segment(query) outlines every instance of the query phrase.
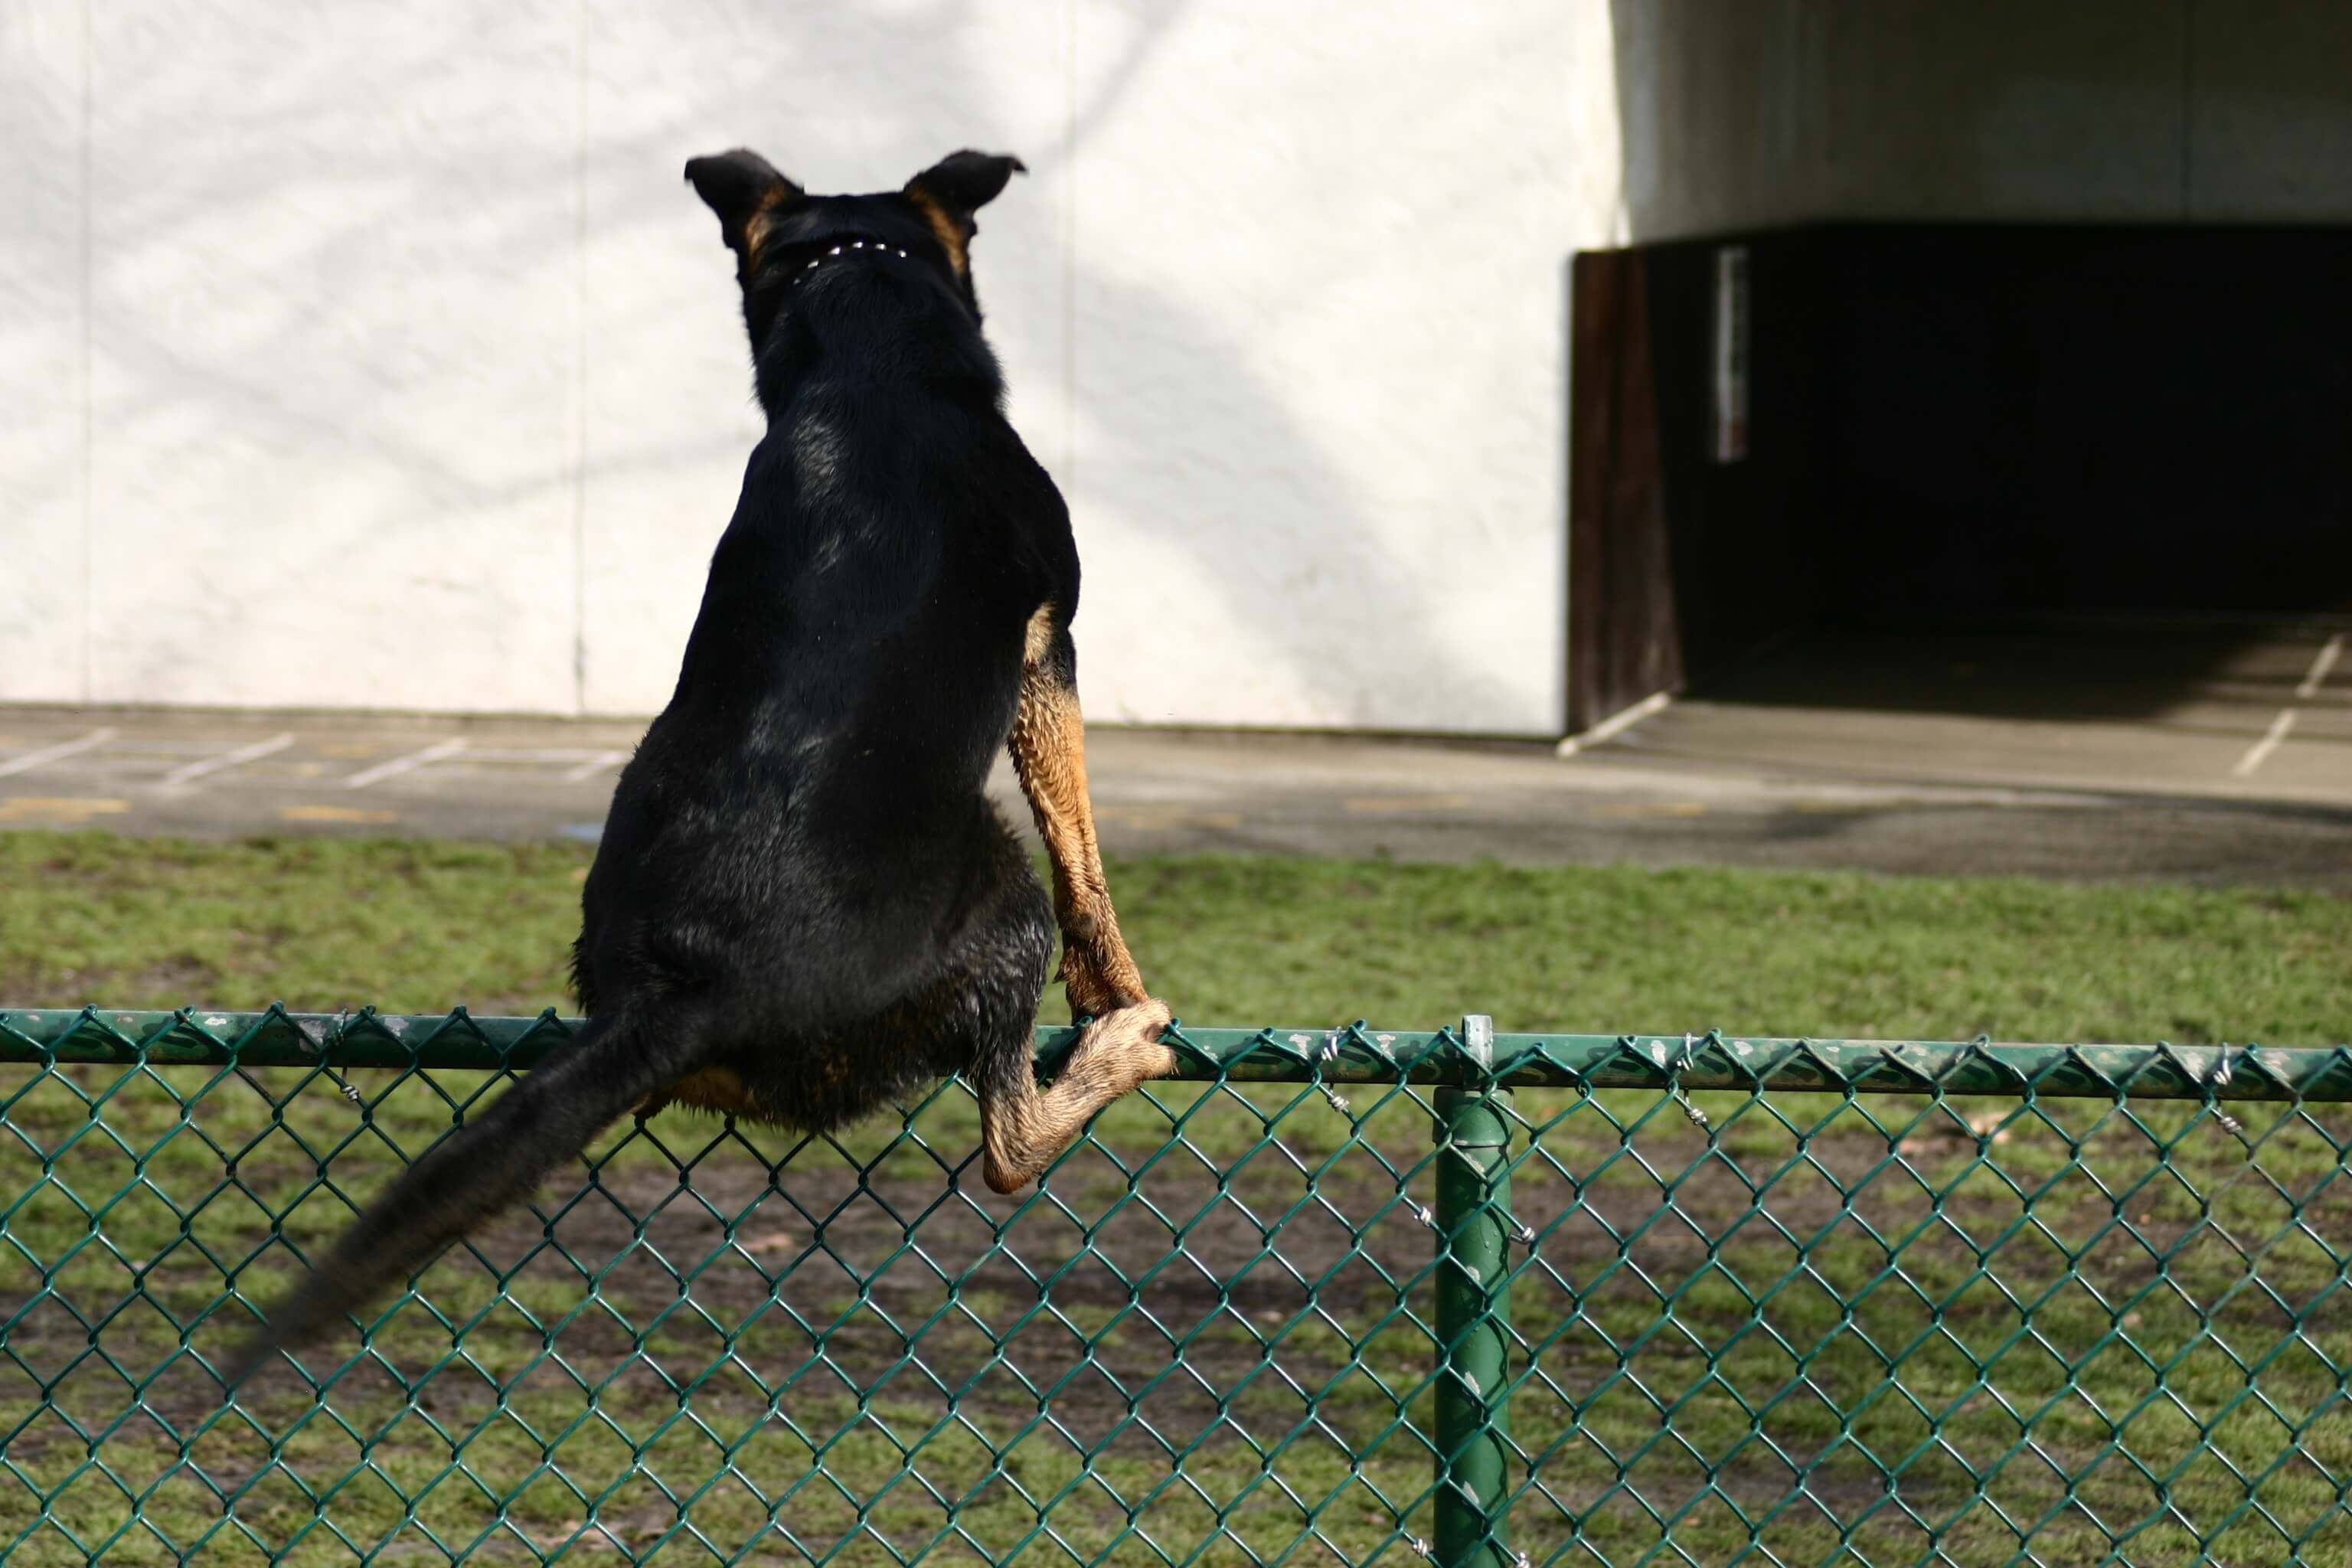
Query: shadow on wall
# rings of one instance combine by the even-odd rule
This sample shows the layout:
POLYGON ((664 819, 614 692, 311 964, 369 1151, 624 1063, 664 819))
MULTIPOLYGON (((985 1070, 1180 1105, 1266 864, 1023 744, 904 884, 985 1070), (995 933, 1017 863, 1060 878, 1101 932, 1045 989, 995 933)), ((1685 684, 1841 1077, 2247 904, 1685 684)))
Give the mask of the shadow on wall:
MULTIPOLYGON (((199 630, 149 635, 166 612, 133 614, 103 659, 105 696, 185 690, 192 641, 233 637, 275 651, 342 638, 358 664, 397 667, 439 616, 462 616, 491 658, 568 670, 573 640, 599 635, 577 615, 572 546, 579 496, 614 475, 740 468, 739 438, 619 450, 576 442, 561 463, 485 459, 431 410, 433 385, 491 380, 510 392, 476 399, 520 449, 563 450, 574 345, 520 320, 466 334, 425 310, 406 341, 335 309, 342 279, 370 279, 394 255, 410 277, 516 279, 569 298, 579 242, 576 192, 621 167, 674 170, 702 146, 706 105, 614 132, 591 122, 583 144, 501 153, 494 169, 456 167, 448 135, 436 136, 411 188, 447 200, 455 233, 348 192, 349 171, 296 155, 254 176, 307 216, 266 263, 215 254, 224 223, 217 186, 105 181, 106 229, 140 238, 138 268, 205 279, 166 308, 109 308, 136 285, 118 278, 96 289, 90 331, 101 364, 99 466, 144 453, 162 472, 110 487, 115 506, 207 536, 148 589, 199 630), (264 271, 298 281, 266 309, 240 309, 234 353, 216 333, 175 331, 175 310, 250 287, 264 271), (484 575, 483 516, 514 531, 494 583, 484 575), (406 601, 397 634, 371 605, 406 601), (336 491, 352 502, 347 516, 325 524, 336 491), (202 483, 184 491, 169 472, 182 465, 202 483)), ((1316 549, 1332 559, 1313 585, 1251 566, 1261 520, 1227 503, 1210 517, 1165 447, 1162 407, 1100 398, 1082 407, 1083 468, 1064 475, 1082 539, 1103 532, 1088 513, 1106 507, 1197 558, 1219 635, 1339 722, 1377 718, 1381 701, 1333 639, 1367 630, 1459 707, 1507 710, 1506 697, 1446 640, 1404 565, 1384 556, 1343 475, 1232 331, 1140 284, 1093 277, 1087 287, 1138 343, 1158 345, 1173 362, 1164 397, 1183 399, 1184 451, 1251 450, 1271 513, 1314 520, 1316 549), (1341 628, 1300 607, 1343 597, 1353 614, 1341 628)), ((243 106, 223 135, 295 150, 307 125, 352 114, 341 84, 363 79, 369 102, 391 101, 445 68, 450 29, 436 27, 398 54, 305 35, 311 70, 243 106)), ((883 100, 873 113, 915 113, 940 148, 990 141, 1002 65, 987 58, 986 8, 971 0, 941 0, 888 21, 889 38, 942 39, 909 110, 883 100)), ((1040 189, 1111 120, 1184 5, 1148 5, 1074 111, 1061 144, 1022 149, 1040 189)), ((737 139, 789 158, 840 139, 838 125, 797 125, 789 96, 750 105, 737 139)), ((145 88, 138 125, 197 124, 216 117, 219 76, 191 71, 145 88)), ((706 239, 708 219, 681 185, 674 205, 598 212, 599 234, 659 226, 706 239)), ((32 490, 66 495, 80 484, 77 455, 61 451, 23 478, 32 490)), ((761 20, 756 48, 782 62, 803 50, 793 33, 812 25, 784 14, 761 20)), ((1181 639, 1187 617, 1169 613, 1149 635, 1181 639)), ((650 515, 628 525, 671 534, 680 520, 650 515)))
MULTIPOLYGON (((1081 548, 1104 563, 1102 513, 1115 515, 1158 550, 1181 550, 1196 568, 1184 575, 1188 594, 1213 595, 1216 610, 1197 616, 1164 601, 1158 587, 1114 586, 1102 568, 1095 573, 1079 631, 1082 652, 1127 641, 1181 646, 1196 621, 1244 650, 1224 659, 1268 691, 1302 693, 1320 721, 1337 727, 1379 727, 1394 705, 1344 645, 1376 638, 1387 668, 1410 667, 1450 711, 1512 712, 1517 701, 1496 680, 1468 666, 1406 564, 1389 555, 1335 461, 1309 437, 1288 395, 1269 384, 1230 328, 1141 283, 1088 265, 1081 247, 1068 286, 1085 291, 1087 310, 1071 311, 1073 334, 1093 319, 1118 322, 1120 345, 1152 356, 1147 391, 1127 377, 1118 396, 1086 396, 1084 384, 1067 386, 1080 447, 1058 479, 1071 506, 1081 548), (1279 542, 1286 523, 1312 533, 1279 542)), ((1163 0, 1134 9, 1135 26, 1074 110, 1066 142, 1023 154, 1037 187, 1049 187, 1101 129, 1118 119, 1153 53, 1187 11, 1185 0, 1163 0)), ((987 123, 989 59, 959 54, 957 73, 928 83, 935 119, 951 138, 987 123)), ((934 6, 923 26, 951 36, 975 10, 970 0, 934 6)), ((1123 662, 1157 661, 1159 656, 1129 646, 1123 662)), ((1070 363, 1084 365, 1088 350, 1074 342, 1070 363)))
POLYGON ((1402 562, 1384 550, 1381 529, 1359 509, 1348 482, 1223 327, 1145 288, 1099 276, 1087 284, 1090 311, 1118 320, 1124 342, 1150 344, 1160 360, 1149 394, 1088 399, 1076 411, 1083 440, 1074 476, 1065 476, 1082 550, 1088 544, 1089 513, 1111 512, 1189 558, 1183 593, 1217 600, 1215 612, 1201 616, 1165 598, 1165 586, 1133 582, 1088 589, 1091 626, 1079 628, 1082 648, 1126 637, 1180 646, 1202 625, 1244 648, 1220 654, 1220 662, 1286 707, 1302 692, 1320 725, 1350 729, 1394 728, 1395 705, 1368 671, 1363 648, 1378 646, 1373 669, 1410 668, 1420 690, 1438 692, 1445 710, 1484 714, 1513 712, 1517 702, 1493 678, 1466 665, 1458 650, 1460 629, 1402 562), (1127 606, 1153 605, 1149 619, 1106 626, 1113 590, 1127 606), (1181 446, 1166 439, 1170 428, 1184 432, 1181 446))
MULTIPOLYGON (((579 479, 541 458, 562 449, 573 355, 515 303, 572 298, 571 235, 576 159, 571 145, 517 145, 410 110, 463 44, 511 53, 546 42, 540 22, 470 31, 466 18, 447 16, 340 27, 304 22, 253 29, 207 68, 188 60, 160 19, 110 18, 99 30, 78 187, 91 237, 84 289, 90 500, 85 511, 79 454, 59 449, 12 477, 91 531, 93 690, 97 700, 249 701, 241 678, 271 664, 349 675, 343 698, 362 704, 417 688, 383 679, 447 637, 495 706, 543 706, 531 678, 563 682, 574 637, 570 521, 579 479), (385 152, 352 163, 320 154, 382 114, 385 152), (136 168, 151 136, 195 142, 184 167, 136 168), (285 68, 243 85, 228 71, 258 53, 282 55, 285 68)), ((618 462, 684 468, 715 451, 631 454, 618 462)))

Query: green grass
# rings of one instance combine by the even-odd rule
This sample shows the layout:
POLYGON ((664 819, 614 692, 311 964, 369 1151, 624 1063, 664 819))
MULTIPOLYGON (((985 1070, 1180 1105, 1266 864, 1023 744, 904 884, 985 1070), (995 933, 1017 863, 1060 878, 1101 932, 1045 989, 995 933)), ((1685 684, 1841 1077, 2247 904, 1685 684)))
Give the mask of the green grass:
MULTIPOLYGON (((2352 1028, 2352 901, 2311 892, 1709 869, 1530 868, 1226 858, 1163 858, 1113 863, 1112 889, 1148 980, 1197 1024, 1372 1022, 1417 1028, 1486 1011, 1507 1032, 1671 1032, 1716 1025, 1750 1034, 1881 1037, 2339 1043, 2352 1028)), ((242 1006, 272 997, 319 1011, 371 1002, 388 1010, 527 1012, 566 1004, 562 977, 589 851, 576 847, 302 838, 213 845, 21 831, 0 837, 0 996, 24 1003, 242 1006)))
MULTIPOLYGON (((1354 1085, 1344 1113, 1307 1088, 1164 1086, 1112 1109, 1032 1203, 994 1198, 966 1175, 977 1114, 960 1087, 829 1144, 673 1113, 611 1135, 541 1203, 434 1266, 348 1371, 355 1333, 305 1359, 329 1400, 280 1365, 231 1411, 187 1348, 210 1356, 266 1301, 388 1174, 494 1083, 483 1074, 353 1074, 366 1113, 311 1074, 0 1068, 0 1550, 45 1509, 53 1521, 6 1554, 10 1566, 78 1562, 261 1561, 533 1560, 572 1540, 571 1561, 882 1563, 930 1545, 943 1561, 1160 1563, 1140 1531, 1177 1560, 1416 1563, 1402 1537, 1430 1537, 1431 1231, 1431 1117, 1416 1093, 1354 1085), (455 1324, 472 1360, 403 1390, 449 1351, 455 1324)), ((1664 1096, 1521 1092, 1514 1206, 1535 1243, 1517 1249, 1514 1437, 1528 1456, 1512 1542, 1538 1562, 1646 1561, 1915 1563, 2278 1562, 2352 1566, 2345 1159, 2352 1121, 2338 1107, 2238 1106, 2243 1142, 2192 1104, 1702 1093, 1703 1131, 1664 1096)), ((1811 875, 1168 860, 1114 865, 1113 890, 1148 977, 1196 1023, 1427 1026, 1479 1009, 1512 1028, 2331 1043, 2352 1013, 2352 903, 2313 895, 1811 875)), ((217 847, 24 833, 0 837, 0 996, 15 1002, 528 1011, 556 1005, 586 853, 566 847, 301 840, 217 847)))

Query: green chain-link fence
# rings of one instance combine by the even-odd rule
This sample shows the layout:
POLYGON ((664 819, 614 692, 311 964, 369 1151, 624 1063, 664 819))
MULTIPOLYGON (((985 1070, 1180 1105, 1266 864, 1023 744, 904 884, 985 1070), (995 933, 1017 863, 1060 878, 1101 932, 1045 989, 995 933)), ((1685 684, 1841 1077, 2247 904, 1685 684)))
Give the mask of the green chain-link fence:
POLYGON ((568 1032, 561 1020, 79 1011, 0 1014, 0 1547, 9 1566, 105 1561, 1202 1563, 2221 1564, 2352 1564, 2352 1302, 2346 1300, 2352 1052, 1486 1034, 1185 1030, 1188 1075, 1115 1106, 1034 1193, 999 1199, 976 1180, 977 1110, 960 1085, 842 1139, 804 1140, 677 1111, 611 1133, 539 1204, 442 1258, 362 1328, 260 1375, 231 1405, 209 1369, 367 1194, 568 1032))

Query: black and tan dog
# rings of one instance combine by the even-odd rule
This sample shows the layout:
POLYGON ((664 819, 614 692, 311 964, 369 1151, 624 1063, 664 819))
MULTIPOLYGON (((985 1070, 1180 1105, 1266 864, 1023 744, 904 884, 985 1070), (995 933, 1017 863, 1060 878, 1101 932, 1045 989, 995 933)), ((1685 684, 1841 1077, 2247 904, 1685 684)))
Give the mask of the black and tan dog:
POLYGON ((511 1205, 621 1115, 675 1102, 814 1131, 840 1126, 946 1074, 968 1072, 981 1101, 985 1180, 1005 1193, 1034 1179, 1105 1104, 1176 1065, 1160 1038, 1170 1010, 1148 996, 1118 930, 1096 847, 1074 682, 1079 565, 1064 500, 1003 417, 1001 373, 983 335, 967 255, 976 213, 1022 167, 1014 158, 959 152, 890 194, 813 197, 748 150, 693 160, 685 170, 735 254, 767 433, 751 456, 740 501, 715 555, 676 692, 623 773, 586 889, 573 973, 589 1020, 578 1037, 402 1176, 272 1318, 234 1373, 316 1335, 511 1205), (1070 1007, 1096 1020, 1047 1092, 1034 1080, 1030 1037, 1059 921, 1070 1007), (983 792, 992 759, 1007 743, 1053 863, 1050 907, 1020 843, 983 792))

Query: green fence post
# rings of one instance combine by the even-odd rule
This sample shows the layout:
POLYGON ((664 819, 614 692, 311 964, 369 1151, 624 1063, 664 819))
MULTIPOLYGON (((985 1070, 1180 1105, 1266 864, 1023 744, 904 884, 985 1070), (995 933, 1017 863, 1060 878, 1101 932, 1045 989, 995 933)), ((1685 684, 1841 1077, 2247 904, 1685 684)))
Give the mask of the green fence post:
POLYGON ((1444 1568, 1507 1568, 1511 1562, 1503 1528, 1509 1487, 1507 1426, 1510 1200, 1507 1093, 1492 1086, 1494 1026, 1490 1016, 1473 1015, 1464 1021, 1462 1043, 1474 1067, 1486 1080, 1469 1088, 1439 1088, 1436 1096, 1438 1273, 1436 1279, 1438 1336, 1445 1370, 1436 1386, 1437 1478, 1435 1561, 1444 1568))

